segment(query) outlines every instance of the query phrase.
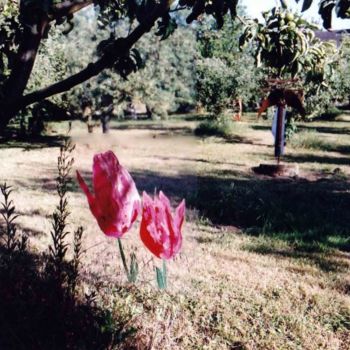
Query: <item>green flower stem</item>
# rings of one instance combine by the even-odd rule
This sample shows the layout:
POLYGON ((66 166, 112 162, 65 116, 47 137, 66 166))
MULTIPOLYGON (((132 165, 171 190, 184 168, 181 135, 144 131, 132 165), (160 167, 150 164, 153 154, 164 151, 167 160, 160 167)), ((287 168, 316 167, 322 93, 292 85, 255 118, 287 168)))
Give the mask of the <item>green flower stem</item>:
POLYGON ((164 289, 168 288, 167 287, 167 274, 166 261, 167 260, 163 259, 163 273, 164 289))
POLYGON ((123 248, 122 243, 120 238, 118 238, 118 244, 121 257, 124 269, 127 276, 128 281, 130 280, 130 276, 128 267, 126 261, 126 259, 123 248))
POLYGON ((163 289, 162 290, 166 289, 167 285, 167 276, 166 261, 167 260, 163 259, 162 269, 156 267, 156 278, 159 289, 163 289))

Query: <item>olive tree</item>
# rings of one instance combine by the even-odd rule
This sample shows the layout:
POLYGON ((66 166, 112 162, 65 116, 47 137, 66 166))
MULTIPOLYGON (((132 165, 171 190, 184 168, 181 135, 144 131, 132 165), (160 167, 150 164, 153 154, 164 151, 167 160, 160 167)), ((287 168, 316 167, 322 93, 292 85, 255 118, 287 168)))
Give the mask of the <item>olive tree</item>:
MULTIPOLYGON (((108 69, 112 69, 123 77, 136 70, 139 65, 139 55, 133 46, 156 25, 158 29, 157 34, 165 40, 177 27, 174 12, 185 10, 189 11, 186 21, 190 23, 206 13, 214 17, 219 28, 223 26, 225 14, 229 13, 235 19, 237 15, 238 0, 140 0, 18 0, 1 0, 0 7, 0 131, 4 129, 12 118, 23 108, 36 102, 69 90, 108 69), (50 34, 52 26, 60 26, 65 33, 69 32, 73 25, 72 20, 75 14, 88 6, 100 6, 100 22, 102 27, 125 20, 131 21, 130 31, 122 37, 111 37, 103 46, 100 57, 79 71, 49 85, 33 91, 26 90, 39 49, 43 42, 50 34)), ((320 0, 320 12, 326 28, 331 27, 331 14, 334 7, 339 17, 348 18, 350 5, 349 0, 320 0)), ((304 0, 304 9, 308 8, 313 0, 304 0)))
POLYGON ((198 100, 206 109, 216 117, 220 116, 227 108, 232 106, 234 100, 240 100, 245 104, 255 101, 259 93, 259 85, 261 77, 260 70, 255 67, 253 58, 250 50, 240 51, 239 44, 239 38, 242 33, 242 26, 238 23, 231 21, 228 18, 221 29, 217 31, 216 24, 211 21, 204 22, 198 30, 197 35, 199 46, 200 57, 196 65, 196 88, 198 100))
MULTIPOLYGON (((165 40, 178 27, 173 13, 186 9, 190 11, 187 20, 188 24, 192 22, 205 12, 206 1, 200 0, 195 1, 189 0, 174 1, 162 0, 150 0, 144 1, 128 0, 124 1, 108 0, 23 0, 19 2, 10 0, 1 2, 1 58, 0 129, 3 130, 11 119, 23 108, 36 102, 66 91, 84 82, 108 69, 112 70, 124 77, 137 70, 142 63, 138 50, 133 47, 138 41, 156 25, 157 29, 156 35, 165 40), (51 26, 60 26, 64 32, 69 32, 73 24, 72 20, 74 15, 82 9, 93 5, 99 7, 99 22, 101 27, 113 25, 125 20, 131 23, 129 32, 120 37, 111 37, 100 44, 100 56, 94 61, 89 63, 81 70, 45 87, 32 91, 26 90, 39 49, 43 42, 50 34, 51 26)), ((214 7, 212 14, 221 26, 224 15, 229 12, 235 17, 237 0, 217 0, 212 3, 214 7)))

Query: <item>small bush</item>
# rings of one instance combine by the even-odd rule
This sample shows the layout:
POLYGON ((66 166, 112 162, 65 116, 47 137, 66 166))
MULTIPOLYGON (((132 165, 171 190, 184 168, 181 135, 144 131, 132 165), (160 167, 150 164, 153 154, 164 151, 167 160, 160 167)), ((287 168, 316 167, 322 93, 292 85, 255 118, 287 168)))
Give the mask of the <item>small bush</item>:
POLYGON ((198 125, 194 132, 196 136, 216 136, 224 138, 229 140, 236 137, 244 131, 247 128, 241 124, 230 121, 226 119, 220 120, 208 120, 203 122, 198 125))

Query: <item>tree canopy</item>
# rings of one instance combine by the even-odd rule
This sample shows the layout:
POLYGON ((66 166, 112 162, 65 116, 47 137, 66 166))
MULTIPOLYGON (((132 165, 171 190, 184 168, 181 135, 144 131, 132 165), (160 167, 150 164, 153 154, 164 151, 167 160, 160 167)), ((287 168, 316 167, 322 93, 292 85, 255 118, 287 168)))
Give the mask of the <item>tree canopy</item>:
MULTIPOLYGON (((181 0, 177 1, 161 0, 60 0, 1 0, 0 5, 0 25, 0 130, 3 130, 10 120, 23 108, 33 103, 66 91, 86 81, 107 69, 112 70, 124 77, 135 71, 142 65, 139 52, 134 46, 139 40, 155 26, 157 27, 155 34, 164 40, 170 36, 177 28, 176 12, 187 11, 186 23, 190 23, 205 15, 211 15, 215 20, 219 29, 224 25, 224 18, 227 13, 235 20, 237 13, 238 0, 181 0), (45 39, 51 35, 53 27, 57 27, 64 33, 69 33, 72 29, 74 24, 72 20, 75 14, 87 6, 97 6, 99 10, 99 24, 101 28, 114 25, 126 19, 131 24, 127 33, 120 37, 111 37, 102 41, 99 46, 100 56, 94 61, 90 62, 79 71, 54 83, 36 90, 25 93, 39 49, 45 39)), ((350 16, 350 0, 320 0, 320 14, 323 19, 325 28, 331 28, 332 12, 334 8, 338 17, 346 18, 350 16)), ((303 10, 307 10, 312 5, 313 0, 303 0, 303 10)), ((282 7, 286 7, 285 0, 281 0, 282 7)))

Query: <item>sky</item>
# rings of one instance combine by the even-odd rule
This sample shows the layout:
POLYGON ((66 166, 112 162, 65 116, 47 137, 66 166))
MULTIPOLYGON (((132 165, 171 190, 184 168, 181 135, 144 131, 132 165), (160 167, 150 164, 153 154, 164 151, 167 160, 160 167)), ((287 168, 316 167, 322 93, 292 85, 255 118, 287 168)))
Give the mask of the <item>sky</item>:
MULTIPOLYGON (((270 9, 276 5, 276 0, 240 0, 241 4, 245 5, 246 9, 248 15, 253 17, 262 20, 261 12, 270 9)), ((312 5, 310 9, 302 14, 306 19, 316 19, 320 24, 322 23, 319 15, 318 14, 318 6, 319 2, 318 0, 314 0, 312 5)), ((350 28, 350 19, 346 20, 337 18, 334 13, 333 20, 333 29, 346 29, 350 28)), ((302 6, 303 0, 299 0, 299 4, 296 4, 295 0, 286 0, 289 6, 294 9, 300 11, 302 6)), ((277 3, 280 4, 280 0, 277 0, 277 3)))

